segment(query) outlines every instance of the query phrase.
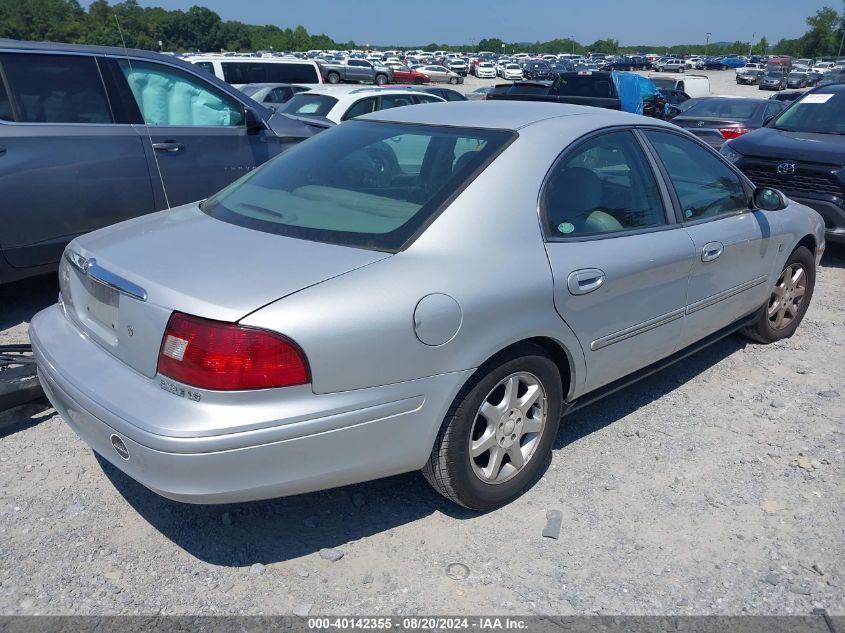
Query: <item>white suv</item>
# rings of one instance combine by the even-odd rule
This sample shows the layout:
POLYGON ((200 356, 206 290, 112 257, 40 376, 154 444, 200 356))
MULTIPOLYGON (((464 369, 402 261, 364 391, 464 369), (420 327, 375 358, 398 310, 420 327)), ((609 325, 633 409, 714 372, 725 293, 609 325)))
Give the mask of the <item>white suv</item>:
POLYGON ((294 116, 323 117, 335 123, 339 123, 369 113, 390 108, 425 103, 444 102, 444 99, 422 91, 403 88, 364 88, 353 86, 326 86, 297 94, 277 111, 294 116))
POLYGON ((686 67, 686 62, 680 59, 674 58, 660 59, 655 65, 655 69, 659 72, 676 72, 681 73, 685 71, 686 67))

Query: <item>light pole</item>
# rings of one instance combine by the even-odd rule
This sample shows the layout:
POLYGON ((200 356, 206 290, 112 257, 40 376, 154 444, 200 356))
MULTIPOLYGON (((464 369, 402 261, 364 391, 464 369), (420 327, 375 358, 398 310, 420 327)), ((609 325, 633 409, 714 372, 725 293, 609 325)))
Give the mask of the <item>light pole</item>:
POLYGON ((571 53, 574 57, 574 50, 575 46, 574 35, 570 35, 571 45, 571 53))
POLYGON ((711 32, 706 32, 706 36, 705 58, 708 54, 709 44, 709 40, 712 34, 711 32))
POLYGON ((750 58, 752 54, 753 44, 756 37, 756 32, 754 32, 752 36, 752 38, 751 42, 749 46, 749 58, 750 58))
POLYGON ((845 20, 843 20, 842 31, 843 29, 843 34, 840 43, 838 51, 837 58, 840 58, 842 54, 843 44, 844 42, 845 44, 845 20))

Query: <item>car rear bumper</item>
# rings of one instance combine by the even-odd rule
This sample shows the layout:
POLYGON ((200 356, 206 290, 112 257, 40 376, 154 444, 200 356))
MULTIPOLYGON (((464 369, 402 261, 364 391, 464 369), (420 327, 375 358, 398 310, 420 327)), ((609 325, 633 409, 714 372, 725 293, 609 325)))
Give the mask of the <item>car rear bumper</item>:
POLYGON ((230 503, 296 494, 388 476, 423 467, 448 406, 470 372, 457 372, 380 387, 318 396, 307 388, 254 392, 255 406, 242 401, 238 406, 216 402, 194 402, 159 388, 160 378, 148 379, 118 361, 74 328, 58 305, 40 312, 32 321, 30 332, 42 387, 53 405, 76 434, 96 452, 138 482, 167 498, 190 503, 230 503), (218 423, 221 417, 232 420, 232 429, 217 428, 213 434, 151 431, 127 413, 127 402, 136 402, 131 412, 145 419, 171 418, 181 410, 185 416, 194 415, 192 428, 202 429, 202 417, 218 423), (266 397, 279 397, 272 423, 242 431, 242 422, 267 405, 266 397), (112 443, 122 443, 129 457, 123 457, 112 443))

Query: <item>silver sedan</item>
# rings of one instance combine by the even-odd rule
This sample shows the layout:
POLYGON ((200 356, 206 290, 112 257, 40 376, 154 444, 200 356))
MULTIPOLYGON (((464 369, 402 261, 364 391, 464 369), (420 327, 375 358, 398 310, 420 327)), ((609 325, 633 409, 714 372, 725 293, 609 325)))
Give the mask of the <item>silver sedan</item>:
POLYGON ((734 167, 691 135, 667 123, 603 109, 520 102, 456 102, 381 111, 341 125, 295 147, 203 202, 145 216, 75 239, 68 247, 60 270, 61 302, 34 317, 31 334, 44 390, 64 419, 91 448, 144 485, 168 498, 195 503, 233 502, 306 492, 420 469, 439 493, 469 508, 488 510, 513 500, 535 479, 551 451, 561 416, 738 329, 763 344, 793 335, 809 306, 825 228, 818 214, 771 189, 757 189, 734 167))

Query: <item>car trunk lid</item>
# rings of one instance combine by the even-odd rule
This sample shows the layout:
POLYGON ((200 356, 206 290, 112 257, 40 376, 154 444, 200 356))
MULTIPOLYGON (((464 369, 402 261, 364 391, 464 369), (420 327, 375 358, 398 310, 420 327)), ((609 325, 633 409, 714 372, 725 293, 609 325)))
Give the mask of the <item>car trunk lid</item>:
POLYGON ((149 377, 155 376, 162 335, 173 311, 226 322, 236 322, 260 307, 305 288, 387 257, 389 253, 313 242, 266 233, 226 223, 207 216, 195 204, 131 220, 76 239, 68 247, 60 269, 60 278, 66 313, 81 331, 129 366, 149 377))

